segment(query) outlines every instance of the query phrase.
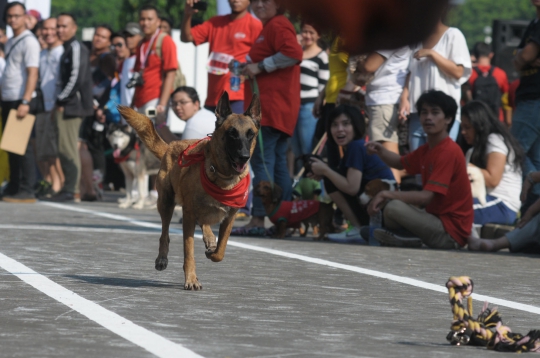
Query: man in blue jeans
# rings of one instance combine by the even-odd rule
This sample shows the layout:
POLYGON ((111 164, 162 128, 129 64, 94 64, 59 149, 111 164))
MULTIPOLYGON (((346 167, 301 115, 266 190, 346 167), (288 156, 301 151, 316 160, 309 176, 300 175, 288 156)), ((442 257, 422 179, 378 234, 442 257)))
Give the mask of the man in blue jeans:
MULTIPOLYGON (((516 101, 517 105, 513 118, 513 122, 511 132, 519 141, 526 153, 526 159, 523 174, 525 178, 529 173, 539 171, 540 169, 540 0, 530 0, 536 8, 537 17, 531 22, 526 30, 518 47, 514 60, 514 66, 520 73, 520 84, 516 92, 516 101)), ((537 186, 522 207, 522 212, 525 212, 530 205, 540 197, 540 188, 537 186)))

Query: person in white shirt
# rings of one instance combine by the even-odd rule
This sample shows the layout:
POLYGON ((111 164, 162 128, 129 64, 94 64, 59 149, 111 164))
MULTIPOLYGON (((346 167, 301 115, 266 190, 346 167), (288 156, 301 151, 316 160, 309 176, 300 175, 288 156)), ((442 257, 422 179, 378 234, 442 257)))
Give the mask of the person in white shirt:
POLYGON ((487 104, 480 101, 471 101, 462 108, 462 115, 461 132, 467 144, 473 146, 467 153, 466 157, 469 166, 479 167, 484 177, 487 192, 485 204, 481 204, 478 199, 474 197, 474 223, 481 225, 492 223, 507 225, 513 225, 521 205, 520 196, 522 189, 522 167, 525 157, 524 151, 516 140, 494 114, 487 104))
MULTIPOLYGON (((4 70, 1 89, 2 103, 2 122, 4 129, 9 114, 12 109, 16 111, 17 118, 22 119, 30 112, 30 102, 35 95, 38 73, 40 46, 38 41, 32 33, 25 27, 26 9, 21 2, 11 2, 6 6, 5 17, 8 25, 12 28, 14 36, 6 43, 6 66, 4 70)), ((10 181, 3 194, 3 200, 7 202, 20 203, 34 203, 36 200, 33 188, 36 180, 33 147, 30 143, 27 147, 25 155, 20 155, 8 152, 10 168, 10 181)))
POLYGON ((43 96, 44 106, 44 112, 37 114, 35 123, 36 135, 36 142, 37 164, 44 180, 40 185, 38 196, 46 196, 60 191, 63 185, 64 177, 58 154, 58 129, 55 121, 50 120, 58 93, 58 89, 57 84, 60 66, 60 59, 64 51, 63 43, 58 37, 56 31, 57 21, 55 17, 44 20, 42 30, 43 39, 47 45, 46 49, 42 50, 40 56, 39 71, 40 85, 43 96))
POLYGON ((204 108, 201 108, 199 97, 195 89, 191 87, 183 86, 178 88, 171 94, 171 105, 174 113, 182 120, 187 122, 182 135, 182 140, 189 139, 201 139, 213 133, 215 129, 216 115, 212 112, 204 108))
MULTIPOLYGON (((369 55, 364 65, 364 70, 370 73, 374 73, 374 78, 367 84, 365 100, 367 108, 369 121, 368 133, 370 141, 378 141, 387 149, 399 155, 398 124, 399 100, 407 77, 411 51, 409 47, 404 47, 399 49, 378 51, 369 55)), ((397 181, 400 182, 400 171, 392 168, 392 171, 397 181)))
POLYGON ((135 64, 137 47, 142 39, 142 32, 138 23, 131 22, 126 25, 123 33, 125 37, 127 46, 130 52, 130 56, 124 60, 120 77, 120 83, 121 105, 126 106, 131 106, 132 104, 135 88, 126 88, 127 84, 133 76, 133 69, 135 64))
POLYGON ((409 76, 401 96, 399 115, 401 120, 406 120, 409 115, 409 150, 413 151, 426 142, 426 136, 421 126, 418 113, 414 105, 422 94, 429 90, 439 90, 449 95, 456 100, 458 111, 453 127, 448 135, 455 141, 459 132, 460 118, 459 106, 461 97, 461 85, 467 81, 472 72, 472 67, 470 55, 464 35, 459 29, 446 26, 441 19, 432 34, 422 42, 413 47, 409 67, 409 76))

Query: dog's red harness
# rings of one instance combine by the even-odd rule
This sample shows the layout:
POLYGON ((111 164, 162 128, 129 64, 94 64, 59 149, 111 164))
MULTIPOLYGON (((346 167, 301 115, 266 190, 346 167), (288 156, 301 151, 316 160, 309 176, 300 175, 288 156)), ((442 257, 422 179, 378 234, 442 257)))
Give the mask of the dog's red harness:
POLYGON ((190 153, 190 151, 198 145, 202 141, 211 139, 210 137, 206 137, 189 146, 179 155, 178 164, 181 167, 187 167, 200 162, 200 174, 202 186, 206 193, 207 193, 222 204, 227 206, 239 208, 244 207, 247 203, 250 181, 250 176, 249 174, 240 181, 236 186, 229 190, 225 190, 211 182, 205 172, 204 163, 205 158, 203 150, 195 153, 190 153))

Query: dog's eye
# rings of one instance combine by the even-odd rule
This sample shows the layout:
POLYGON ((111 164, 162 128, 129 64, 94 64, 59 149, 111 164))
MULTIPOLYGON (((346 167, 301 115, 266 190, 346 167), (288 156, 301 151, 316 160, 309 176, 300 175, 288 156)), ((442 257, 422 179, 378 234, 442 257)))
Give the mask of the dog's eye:
POLYGON ((239 137, 239 132, 234 128, 230 128, 232 129, 228 130, 227 134, 230 138, 234 139, 238 139, 239 137))
POLYGON ((249 129, 246 134, 246 136, 248 140, 252 140, 254 138, 255 134, 253 130, 249 129))

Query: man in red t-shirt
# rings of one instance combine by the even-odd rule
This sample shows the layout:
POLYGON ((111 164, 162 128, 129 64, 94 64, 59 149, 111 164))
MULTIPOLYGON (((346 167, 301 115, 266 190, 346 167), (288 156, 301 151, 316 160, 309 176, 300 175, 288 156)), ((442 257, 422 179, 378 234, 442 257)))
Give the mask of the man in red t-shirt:
POLYGON ((491 60, 493 56, 490 45, 483 42, 479 42, 474 45, 473 52, 477 60, 477 63, 473 70, 471 75, 468 81, 471 89, 467 93, 468 100, 476 99, 474 96, 474 84, 479 75, 477 71, 479 70, 484 77, 489 76, 490 71, 493 67, 492 74, 493 78, 495 79, 499 88, 500 94, 499 100, 501 105, 497 114, 501 122, 511 125, 512 111, 511 107, 509 105, 508 94, 509 96, 509 84, 507 75, 505 71, 498 67, 491 65, 491 60))
POLYGON ((242 82, 238 91, 231 90, 230 79, 229 62, 234 59, 242 63, 246 62, 246 56, 262 30, 262 23, 251 15, 248 10, 250 0, 228 0, 233 13, 226 15, 213 17, 202 24, 191 27, 192 15, 199 11, 192 7, 199 0, 186 0, 181 35, 182 42, 192 42, 196 45, 208 42, 210 52, 207 65, 208 75, 208 91, 205 106, 208 110, 214 111, 221 95, 226 90, 229 94, 232 109, 234 113, 244 113, 244 87, 242 82))
POLYGON ((147 109, 155 108, 157 116, 164 121, 165 119, 167 105, 172 91, 178 65, 176 47, 172 39, 169 35, 162 34, 159 28, 160 20, 157 8, 151 5, 143 6, 139 13, 139 23, 144 36, 142 43, 137 48, 137 56, 134 68, 134 72, 139 74, 142 69, 142 77, 143 83, 136 84, 133 105, 140 113, 145 113, 147 109), (156 52, 156 46, 161 40, 161 53, 156 52))
POLYGON ((411 153, 402 157, 386 149, 379 142, 369 142, 367 148, 369 153, 376 154, 389 166, 398 169, 405 169, 410 174, 421 174, 423 191, 396 192, 384 191, 376 195, 369 204, 368 211, 371 216, 383 208, 384 229, 374 229, 374 237, 380 242, 390 246, 418 247, 424 244, 429 247, 441 249, 452 249, 464 246, 471 235, 474 216, 471 188, 467 172, 465 159, 459 146, 449 138, 448 133, 454 122, 457 109, 457 105, 454 99, 440 91, 432 90, 422 95, 416 103, 422 126, 427 136, 427 143, 411 153), (425 210, 417 208, 425 206, 425 210))

